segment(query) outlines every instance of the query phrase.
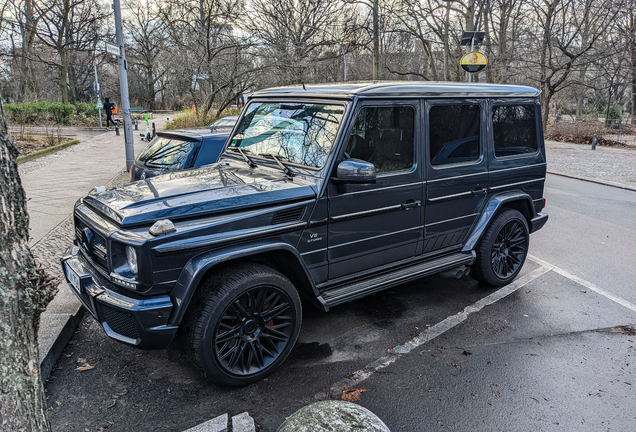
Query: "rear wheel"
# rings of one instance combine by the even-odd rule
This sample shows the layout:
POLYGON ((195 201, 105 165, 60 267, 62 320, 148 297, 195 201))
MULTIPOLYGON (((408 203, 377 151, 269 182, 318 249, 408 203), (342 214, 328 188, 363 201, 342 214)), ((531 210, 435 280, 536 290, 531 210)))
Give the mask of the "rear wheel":
POLYGON ((235 386, 245 385, 259 380, 270 374, 280 366, 295 344, 300 328, 302 315, 300 299, 296 290, 289 280, 281 274, 264 265, 250 263, 228 268, 212 276, 208 283, 209 293, 201 299, 200 307, 192 312, 186 338, 191 357, 195 365, 204 371, 207 377, 214 382, 235 386))
POLYGON ((479 282, 490 286, 502 286, 508 284, 517 276, 523 265, 527 255, 529 243, 529 234, 527 221, 519 211, 512 209, 506 209, 495 218, 484 234, 477 248, 477 258, 471 269, 470 275, 479 282))

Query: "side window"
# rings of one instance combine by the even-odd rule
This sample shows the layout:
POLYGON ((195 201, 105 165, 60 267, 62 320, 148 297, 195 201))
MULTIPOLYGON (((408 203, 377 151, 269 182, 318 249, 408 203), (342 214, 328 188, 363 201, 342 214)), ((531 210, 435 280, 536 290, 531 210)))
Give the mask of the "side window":
POLYGON ((412 106, 397 106, 395 107, 366 107, 361 110, 357 118, 345 151, 345 158, 354 158, 373 163, 378 173, 384 173, 409 169, 413 166, 414 144, 414 124, 415 112, 412 106))
POLYGON ((536 121, 535 116, 535 106, 531 104, 522 105, 495 106, 492 110, 493 133, 495 152, 496 157, 533 153, 537 151, 536 121))
POLYGON ((437 165, 473 161, 480 158, 480 105, 467 105, 447 105, 433 106, 429 112, 429 125, 430 161, 432 165, 437 165))

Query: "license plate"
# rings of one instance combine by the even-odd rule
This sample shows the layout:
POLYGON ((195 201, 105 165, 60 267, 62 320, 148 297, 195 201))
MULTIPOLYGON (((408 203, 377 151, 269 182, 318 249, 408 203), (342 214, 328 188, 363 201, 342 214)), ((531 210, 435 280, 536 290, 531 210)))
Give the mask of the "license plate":
POLYGON ((65 266, 67 278, 72 287, 78 292, 81 293, 81 283, 79 275, 66 263, 65 262, 65 266))

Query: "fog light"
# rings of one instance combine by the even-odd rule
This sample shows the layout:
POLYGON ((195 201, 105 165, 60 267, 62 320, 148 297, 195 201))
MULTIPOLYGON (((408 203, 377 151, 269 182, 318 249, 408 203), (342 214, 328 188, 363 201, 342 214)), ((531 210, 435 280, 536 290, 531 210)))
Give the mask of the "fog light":
POLYGON ((126 247, 126 251, 127 261, 130 269, 136 276, 138 272, 138 270, 137 255, 135 250, 132 246, 128 246, 126 247))

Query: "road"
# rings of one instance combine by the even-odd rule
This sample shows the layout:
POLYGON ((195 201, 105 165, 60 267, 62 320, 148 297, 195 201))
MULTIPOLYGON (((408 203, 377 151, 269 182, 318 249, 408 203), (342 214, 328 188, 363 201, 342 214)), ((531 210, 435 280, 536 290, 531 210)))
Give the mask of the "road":
POLYGON ((633 265, 635 244, 636 193, 549 175, 546 190, 550 219, 544 229, 531 237, 531 256, 515 283, 500 289, 484 289, 469 278, 454 281, 432 276, 337 308, 326 314, 304 304, 304 320, 298 344, 282 368, 267 379, 242 389, 221 388, 206 382, 188 362, 176 342, 169 350, 149 352, 136 350, 110 340, 93 320, 86 316, 46 385, 50 418, 54 431, 107 429, 111 431, 181 431, 219 415, 248 411, 264 431, 275 431, 285 418, 305 404, 338 396, 344 387, 363 388, 360 403, 381 417, 392 431, 620 431, 635 430, 636 344, 633 265), (75 368, 87 361, 94 369, 81 373, 75 368))

